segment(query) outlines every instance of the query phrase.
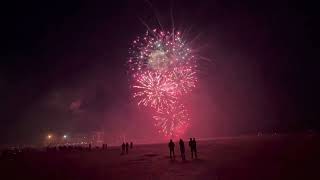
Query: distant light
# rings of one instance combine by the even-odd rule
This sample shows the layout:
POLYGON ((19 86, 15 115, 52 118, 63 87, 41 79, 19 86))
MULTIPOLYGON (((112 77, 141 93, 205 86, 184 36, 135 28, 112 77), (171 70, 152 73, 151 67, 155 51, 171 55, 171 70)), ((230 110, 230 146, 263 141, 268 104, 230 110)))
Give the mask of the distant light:
POLYGON ((63 138, 66 139, 67 137, 67 135, 64 135, 63 138))
POLYGON ((52 138, 52 135, 48 135, 47 138, 50 139, 52 138))

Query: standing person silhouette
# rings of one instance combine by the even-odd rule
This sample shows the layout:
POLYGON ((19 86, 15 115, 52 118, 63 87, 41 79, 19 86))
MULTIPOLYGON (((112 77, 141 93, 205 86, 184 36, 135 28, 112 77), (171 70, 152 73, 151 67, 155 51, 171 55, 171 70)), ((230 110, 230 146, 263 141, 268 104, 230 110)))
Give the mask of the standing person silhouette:
POLYGON ((195 155, 196 160, 197 158, 197 144, 195 138, 193 138, 193 144, 192 142, 193 146, 193 148, 195 155))
POLYGON ((121 145, 122 150, 121 154, 124 154, 125 152, 125 143, 123 141, 122 147, 121 145))
POLYGON ((129 147, 129 143, 127 141, 125 146, 126 152, 127 155, 128 153, 129 147))
POLYGON ((181 155, 182 160, 185 160, 185 147, 184 142, 181 138, 179 142, 181 155))
POLYGON ((130 142, 130 149, 134 148, 133 147, 133 142, 130 142))
POLYGON ((170 141, 168 145, 169 146, 170 154, 170 159, 175 159, 175 155, 174 151, 175 145, 173 141, 172 140, 171 138, 170 141))
POLYGON ((193 141, 191 137, 189 141, 189 145, 191 152, 191 159, 193 159, 194 154, 194 150, 193 141))

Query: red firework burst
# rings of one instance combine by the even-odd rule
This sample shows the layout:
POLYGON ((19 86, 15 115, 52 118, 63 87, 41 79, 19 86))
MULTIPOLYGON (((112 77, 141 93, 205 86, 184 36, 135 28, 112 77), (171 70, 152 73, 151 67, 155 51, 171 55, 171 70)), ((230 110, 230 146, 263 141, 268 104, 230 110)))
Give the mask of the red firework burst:
POLYGON ((190 48, 179 32, 174 33, 162 31, 156 30, 148 32, 142 37, 137 37, 137 39, 133 41, 132 46, 129 50, 129 55, 128 65, 130 74, 133 76, 133 88, 134 90, 133 97, 138 99, 138 105, 143 105, 146 107, 150 107, 155 110, 155 114, 153 117, 156 122, 155 124, 165 136, 174 136, 183 134, 188 126, 189 117, 186 110, 183 105, 179 102, 182 96, 188 94, 196 85, 197 80, 196 71, 196 59, 190 48))
POLYGON ((184 133, 184 132, 187 128, 189 125, 189 116, 187 112, 187 111, 182 104, 178 105, 176 104, 170 108, 169 108, 164 111, 157 111, 157 115, 152 116, 155 120, 155 125, 159 130, 159 132, 161 132, 166 136, 172 138, 178 137, 179 136, 184 133))

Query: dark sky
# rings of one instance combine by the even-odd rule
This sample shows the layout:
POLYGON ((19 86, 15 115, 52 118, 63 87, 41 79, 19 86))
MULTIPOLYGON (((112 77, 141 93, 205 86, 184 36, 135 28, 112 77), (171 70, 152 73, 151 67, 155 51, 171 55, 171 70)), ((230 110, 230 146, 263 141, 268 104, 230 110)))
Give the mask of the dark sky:
POLYGON ((144 33, 146 29, 139 19, 139 17, 152 27, 160 27, 156 22, 156 15, 164 28, 171 28, 170 9, 173 12, 175 27, 181 30, 190 29, 190 39, 197 37, 194 44, 200 47, 202 56, 211 58, 211 62, 201 62, 201 69, 199 85, 190 97, 186 99, 192 118, 192 126, 186 134, 201 137, 223 136, 253 133, 259 130, 270 131, 274 129, 286 132, 295 132, 310 129, 319 129, 319 62, 319 44, 316 40, 317 31, 314 5, 299 1, 259 1, 255 2, 241 1, 150 1, 153 7, 146 1, 79 1, 22 1, 2 5, 1 36, 2 49, 0 65, 0 94, 1 98, 0 121, 0 144, 37 142, 48 132, 69 133, 86 132, 102 129, 114 136, 124 133, 135 138, 155 137, 151 118, 142 110, 137 108, 130 95, 129 84, 125 64, 130 43, 136 36, 144 33))

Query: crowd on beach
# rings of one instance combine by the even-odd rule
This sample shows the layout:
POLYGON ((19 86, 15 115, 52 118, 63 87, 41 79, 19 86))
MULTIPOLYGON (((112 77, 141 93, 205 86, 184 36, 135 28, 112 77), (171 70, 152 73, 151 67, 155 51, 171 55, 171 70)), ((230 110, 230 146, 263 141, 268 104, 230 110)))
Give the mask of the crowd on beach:
MULTIPOLYGON (((81 145, 64 145, 54 146, 50 145, 46 147, 45 152, 81 152, 100 151, 106 151, 108 148, 107 144, 102 144, 102 146, 96 146, 93 148, 91 144, 89 144, 85 146, 81 145)), ((36 151, 35 149, 31 150, 29 149, 31 148, 15 148, 11 149, 7 149, 3 151, 2 152, 2 157, 11 157, 25 152, 36 151)), ((195 138, 190 138, 189 143, 189 147, 191 151, 191 159, 196 158, 197 158, 197 144, 195 138)), ((124 142, 120 145, 121 155, 129 154, 129 149, 133 149, 133 142, 124 142)), ((175 160, 175 144, 171 138, 168 145, 170 157, 171 160, 175 160)), ((186 160, 185 151, 185 147, 184 142, 181 138, 179 141, 180 152, 182 160, 186 160)))

